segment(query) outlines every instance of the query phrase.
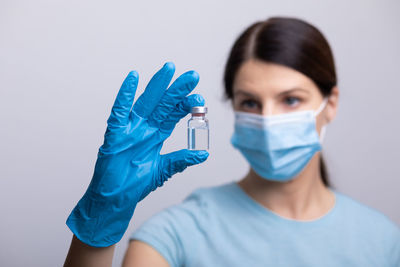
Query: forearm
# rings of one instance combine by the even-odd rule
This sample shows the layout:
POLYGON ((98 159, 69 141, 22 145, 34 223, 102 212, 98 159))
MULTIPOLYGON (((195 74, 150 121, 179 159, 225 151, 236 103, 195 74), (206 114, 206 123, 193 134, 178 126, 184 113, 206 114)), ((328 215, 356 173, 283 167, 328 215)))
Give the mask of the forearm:
POLYGON ((66 259, 63 267, 108 267, 112 266, 112 261, 114 253, 115 245, 112 245, 108 247, 93 247, 86 244, 82 242, 74 235, 72 239, 70 248, 66 259))

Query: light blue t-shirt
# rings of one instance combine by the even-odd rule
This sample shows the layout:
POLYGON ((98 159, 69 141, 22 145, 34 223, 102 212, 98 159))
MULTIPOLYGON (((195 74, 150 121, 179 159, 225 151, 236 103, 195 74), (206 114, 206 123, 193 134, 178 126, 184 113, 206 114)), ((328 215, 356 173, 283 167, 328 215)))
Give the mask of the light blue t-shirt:
POLYGON ((284 218, 267 209, 247 195, 234 181, 220 186, 197 189, 181 203, 170 207, 156 214, 144 223, 130 238, 143 241, 152 246, 167 260, 171 267, 227 266, 231 267, 284 266, 320 266, 400 267, 400 229, 384 215, 340 193, 333 191, 336 197, 335 205, 324 217, 311 221, 297 221, 284 218))

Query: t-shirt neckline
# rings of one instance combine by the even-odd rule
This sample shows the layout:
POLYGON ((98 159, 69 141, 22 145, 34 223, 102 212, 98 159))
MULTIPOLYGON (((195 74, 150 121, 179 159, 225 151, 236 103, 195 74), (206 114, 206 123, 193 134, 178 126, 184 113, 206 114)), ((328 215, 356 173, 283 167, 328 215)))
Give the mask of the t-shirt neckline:
POLYGON ((320 217, 310 220, 298 220, 289 218, 282 216, 275 212, 265 207, 250 196, 238 185, 236 181, 232 181, 231 184, 232 189, 240 196, 243 202, 250 208, 256 212, 261 214, 280 223, 293 224, 297 226, 305 226, 305 227, 313 225, 323 224, 327 221, 331 220, 335 215, 337 213, 338 207, 340 203, 340 198, 336 191, 332 189, 328 189, 335 195, 335 202, 332 208, 320 217))

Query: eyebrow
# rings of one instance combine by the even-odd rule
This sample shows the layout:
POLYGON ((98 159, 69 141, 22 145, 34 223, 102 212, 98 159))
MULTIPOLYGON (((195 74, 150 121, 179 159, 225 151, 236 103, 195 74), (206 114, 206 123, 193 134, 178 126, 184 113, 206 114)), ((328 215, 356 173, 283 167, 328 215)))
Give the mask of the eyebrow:
MULTIPOLYGON (((308 94, 309 94, 309 91, 305 89, 299 87, 295 87, 295 88, 290 89, 279 93, 278 96, 282 95, 287 94, 294 91, 303 91, 308 94)), ((249 92, 244 90, 238 89, 234 94, 234 95, 241 94, 247 96, 258 98, 258 96, 249 92)))
POLYGON ((235 91, 234 94, 235 95, 243 95, 257 98, 257 95, 251 93, 240 89, 239 89, 235 91))

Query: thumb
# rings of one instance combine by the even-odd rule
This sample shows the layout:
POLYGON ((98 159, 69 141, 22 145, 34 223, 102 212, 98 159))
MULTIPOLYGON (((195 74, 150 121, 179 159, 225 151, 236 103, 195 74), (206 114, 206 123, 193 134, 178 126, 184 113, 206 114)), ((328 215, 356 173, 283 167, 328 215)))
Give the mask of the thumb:
POLYGON ((184 170, 189 166, 201 163, 205 161, 208 158, 209 154, 206 150, 193 150, 183 149, 178 151, 172 152, 161 156, 161 169, 160 171, 162 174, 160 178, 164 181, 166 180, 178 172, 182 172, 184 170))

